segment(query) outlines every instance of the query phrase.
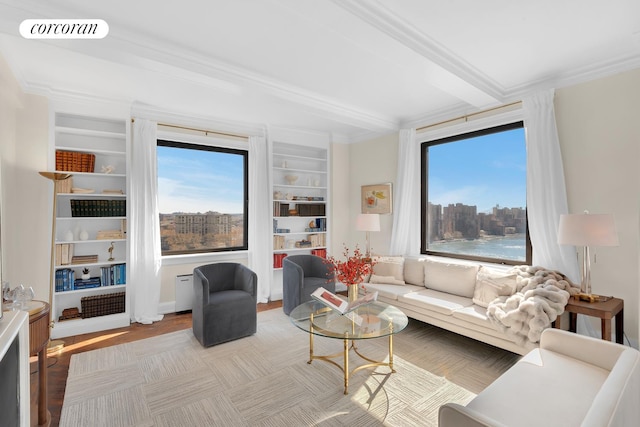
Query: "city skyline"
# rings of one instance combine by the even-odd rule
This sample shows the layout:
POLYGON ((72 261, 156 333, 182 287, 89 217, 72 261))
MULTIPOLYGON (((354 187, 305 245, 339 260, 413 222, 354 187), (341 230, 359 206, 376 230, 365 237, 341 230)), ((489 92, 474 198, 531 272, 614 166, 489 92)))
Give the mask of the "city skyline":
POLYGON ((526 208, 526 156, 525 133, 523 127, 510 130, 429 147, 428 198, 430 203, 445 206, 458 203, 471 206, 476 206, 479 213, 490 213, 495 205, 526 208))

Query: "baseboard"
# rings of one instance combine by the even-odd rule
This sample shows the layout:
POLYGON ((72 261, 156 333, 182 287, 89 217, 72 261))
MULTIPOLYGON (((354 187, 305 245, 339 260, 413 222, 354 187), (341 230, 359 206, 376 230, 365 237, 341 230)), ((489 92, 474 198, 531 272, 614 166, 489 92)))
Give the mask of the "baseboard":
POLYGON ((160 303, 158 307, 158 314, 165 314, 174 313, 175 311, 175 301, 170 301, 172 302, 168 302, 160 303))

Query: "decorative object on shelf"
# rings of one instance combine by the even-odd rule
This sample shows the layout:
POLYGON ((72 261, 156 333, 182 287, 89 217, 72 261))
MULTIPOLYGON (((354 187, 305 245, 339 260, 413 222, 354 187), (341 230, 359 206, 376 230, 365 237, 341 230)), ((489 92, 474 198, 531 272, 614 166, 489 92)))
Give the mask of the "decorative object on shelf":
POLYGON ((70 230, 68 230, 65 234, 65 241, 70 242, 74 240, 74 235, 72 231, 70 230))
MULTIPOLYGON (((54 279, 55 261, 55 247, 56 225, 57 205, 56 182, 65 180, 71 177, 73 174, 57 172, 39 172, 40 175, 52 181, 53 183, 52 231, 51 240, 50 270, 49 297, 48 302, 50 307, 52 307, 52 303, 55 283, 54 279)), ((59 351, 64 346, 64 342, 59 340, 51 340, 48 347, 50 351, 59 351)), ((53 316, 51 316, 50 329, 54 326, 53 316)), ((58 152, 56 152, 56 169, 58 169, 58 152)))
POLYGON ((314 187, 318 187, 320 184, 320 180, 318 178, 314 178, 313 181, 313 185, 314 187))
POLYGON ((348 298, 349 302, 353 301, 357 298, 359 285, 371 274, 375 262, 371 258, 365 257, 356 244, 352 255, 345 244, 343 254, 344 260, 339 260, 332 256, 327 257, 325 261, 333 266, 332 269, 336 279, 347 286, 348 290, 348 298))
POLYGON ((297 182, 298 178, 298 176, 296 175, 285 175, 285 179, 289 185, 293 185, 297 182))
POLYGON ((613 214, 590 214, 587 210, 582 214, 569 214, 561 215, 558 230, 558 243, 562 245, 583 246, 581 277, 581 294, 591 296, 590 259, 589 246, 618 246, 619 242, 614 219, 613 214))
POLYGON ((356 229, 359 231, 366 231, 366 249, 365 256, 369 259, 371 255, 370 246, 370 231, 380 231, 380 221, 379 214, 364 213, 358 215, 356 221, 356 229))
POLYGON ((84 268, 82 271, 81 279, 83 280, 87 280, 90 279, 90 273, 88 268, 84 268))
POLYGON ((114 242, 111 242, 109 249, 108 247, 109 256, 108 261, 114 261, 113 254, 114 246, 114 242))
POLYGON ((273 196, 274 200, 282 200, 284 196, 282 192, 280 191, 275 191, 273 196))
POLYGON ((71 193, 78 194, 91 194, 95 192, 95 190, 76 187, 72 187, 71 189, 71 193))
POLYGON ((101 172, 105 174, 110 174, 115 171, 115 166, 111 165, 103 165, 101 168, 101 172))
POLYGON ((281 164, 282 169, 283 168, 287 168, 287 161, 285 160, 283 160, 281 164))
POLYGON ((383 183, 385 184, 367 185, 361 186, 361 213, 367 213, 388 214, 392 213, 392 183, 383 183))
POLYGON ((89 236, 88 232, 84 229, 82 229, 79 234, 79 239, 83 241, 84 241, 88 240, 89 236))

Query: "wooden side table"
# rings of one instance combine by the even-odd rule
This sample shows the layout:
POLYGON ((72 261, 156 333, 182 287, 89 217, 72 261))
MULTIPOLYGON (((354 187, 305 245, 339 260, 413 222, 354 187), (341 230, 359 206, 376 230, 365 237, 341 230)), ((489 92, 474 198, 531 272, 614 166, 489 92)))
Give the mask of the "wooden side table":
POLYGON ((27 309, 29 313, 29 327, 30 355, 38 355, 38 371, 39 375, 38 384, 38 403, 37 418, 38 426, 48 426, 50 423, 50 415, 47 406, 47 349, 49 341, 50 331, 50 308, 48 303, 34 300, 28 303, 27 309))
MULTIPOLYGON (((577 320, 577 315, 580 314, 600 318, 601 320, 601 331, 602 339, 611 341, 611 320, 615 317, 616 342, 623 345, 624 331, 624 300, 617 298, 610 298, 606 301, 592 302, 582 301, 572 296, 569 300, 565 308, 569 315, 570 320, 569 331, 576 332, 577 320)), ((556 328, 561 328, 560 316, 555 323, 556 328)))

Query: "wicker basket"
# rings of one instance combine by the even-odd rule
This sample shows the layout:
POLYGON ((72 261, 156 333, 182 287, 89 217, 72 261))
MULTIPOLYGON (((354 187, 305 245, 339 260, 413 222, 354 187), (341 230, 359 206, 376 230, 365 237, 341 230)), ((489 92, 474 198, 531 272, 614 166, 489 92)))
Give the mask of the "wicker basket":
POLYGON ((82 172, 94 172, 95 162, 95 155, 93 154, 69 151, 56 150, 56 170, 59 171, 82 172))
POLYGON ((105 294, 101 295, 91 296, 81 298, 81 306, 82 318, 87 318, 107 315, 125 312, 125 292, 119 292, 117 293, 105 294))

